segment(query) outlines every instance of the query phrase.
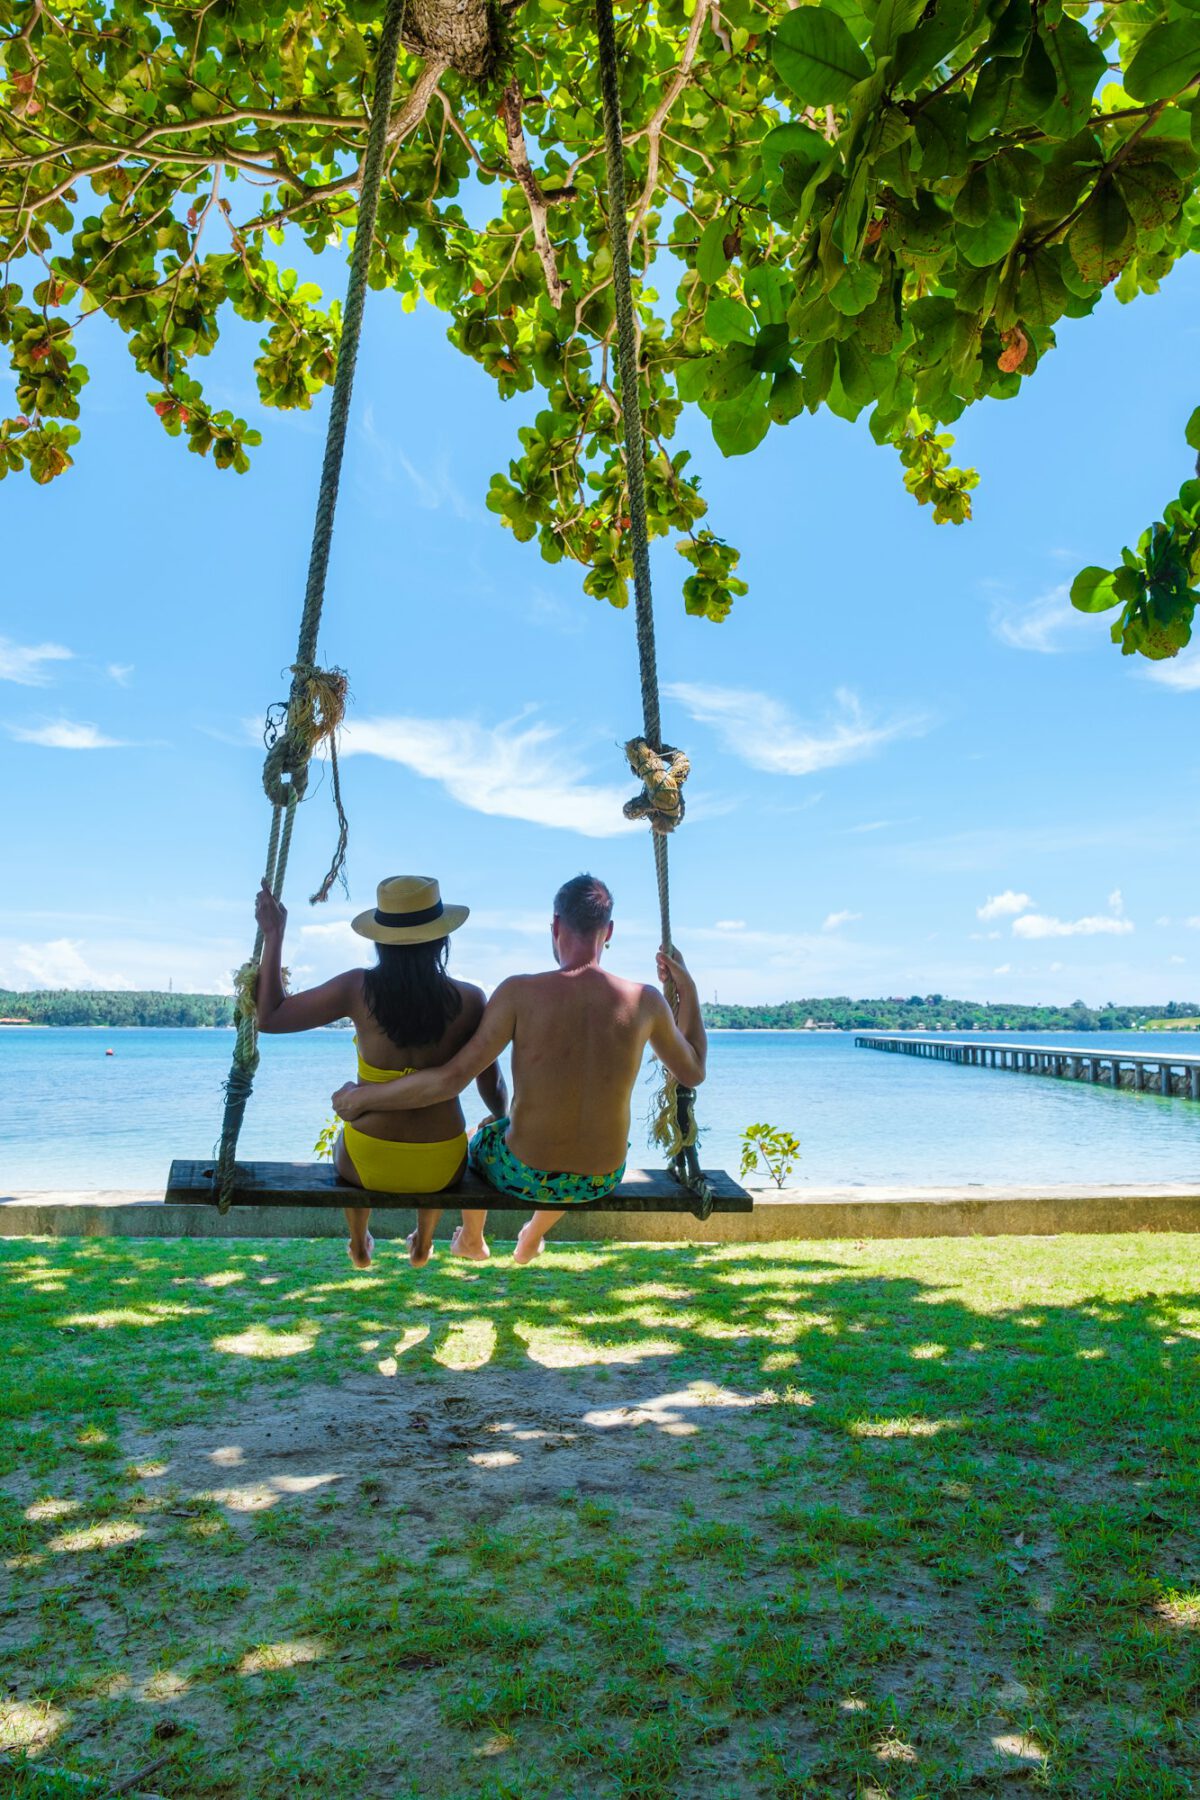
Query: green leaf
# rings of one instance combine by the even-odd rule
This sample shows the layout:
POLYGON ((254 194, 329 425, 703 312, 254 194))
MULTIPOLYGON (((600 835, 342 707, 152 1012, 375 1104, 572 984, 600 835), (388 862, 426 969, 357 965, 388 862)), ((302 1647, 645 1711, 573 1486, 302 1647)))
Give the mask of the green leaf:
POLYGON ((787 318, 787 297, 792 284, 784 271, 765 264, 761 264, 746 273, 744 285, 747 296, 756 303, 759 325, 782 324, 787 318))
POLYGON ((729 266, 729 260, 725 254, 724 245, 728 232, 727 222, 724 216, 717 216, 706 226, 700 237, 696 260, 697 271, 706 285, 714 285, 723 277, 729 266))
POLYGON ((1007 0, 1000 11, 987 46, 993 58, 1013 59, 1024 56, 1032 28, 1032 13, 1031 0, 1007 0))
POLYGON ((783 323, 766 324, 760 332, 752 353, 753 365, 756 370, 774 374, 789 367, 791 350, 787 326, 783 323))
POLYGON ((1046 129, 1057 137, 1067 138, 1080 130, 1092 112, 1097 85, 1108 69, 1105 53, 1081 24, 1064 15, 1058 24, 1045 30, 1041 37, 1057 77, 1057 94, 1045 113, 1046 129))
POLYGON ((821 6, 801 6, 787 14, 773 35, 771 55, 776 71, 802 106, 819 106, 846 101, 853 87, 871 74, 871 66, 846 24, 837 14, 821 6))
POLYGON ((707 395, 717 357, 713 355, 691 358, 679 364, 675 371, 676 389, 681 400, 692 403, 698 402, 707 395))
POLYGON ((743 455, 756 448, 768 431, 771 421, 768 405, 770 381, 766 375, 758 374, 739 394, 717 406, 713 412, 711 422, 715 441, 725 456, 743 455))
POLYGON ((1170 223, 1178 214, 1185 191, 1185 183, 1168 164, 1161 162, 1137 162, 1127 161, 1116 171, 1115 179, 1139 233, 1155 233, 1170 223))
POLYGON ((792 156, 800 166, 810 170, 826 165, 834 154, 833 148, 821 134, 807 125, 799 122, 789 122, 773 128, 764 138, 759 148, 764 170, 769 181, 776 185, 782 178, 782 161, 785 156, 792 156))
POLYGON ((1197 407, 1190 416, 1185 431, 1185 440, 1191 448, 1200 452, 1200 407, 1197 407))
POLYGON ((719 296, 709 302, 705 310, 704 323, 707 334, 719 345, 753 344, 756 333, 755 318, 749 307, 731 297, 719 296))
POLYGON ((1018 305, 1021 318, 1034 329, 1051 327, 1065 311, 1068 295, 1059 270, 1059 252, 1043 249, 1029 259, 1021 278, 1018 305))
POLYGON ((1126 71, 1123 85, 1127 93, 1136 100, 1146 102, 1167 99, 1182 91, 1200 70, 1200 19, 1162 23, 1153 27, 1142 41, 1126 71))
POLYGON ((846 264, 829 292, 829 300, 838 311, 848 316, 860 315, 871 303, 879 291, 882 271, 878 263, 859 261, 846 264))
POLYGON ((754 349, 738 342, 707 359, 709 366, 706 398, 714 402, 722 402, 731 399, 745 388, 755 376, 754 349))
POLYGON ((1095 566, 1089 566, 1079 573, 1072 584, 1070 595, 1072 606, 1081 611, 1091 613, 1106 611, 1121 603, 1121 596, 1115 591, 1116 571, 1095 566))
POLYGON ((1110 180, 1098 185, 1067 238, 1067 247, 1076 267, 1085 280, 1105 285, 1118 273, 1132 251, 1135 239, 1133 223, 1123 198, 1110 180))
POLYGON ((1000 123, 1006 110, 1010 93, 1017 80, 1017 73, 1008 60, 996 59, 986 63, 977 77, 971 97, 968 124, 968 136, 973 140, 985 139, 1000 123))
POLYGON ((960 252, 967 262, 978 268, 983 268, 995 263, 1005 256, 1015 243, 1021 232, 1022 220, 1020 210, 1011 204, 1006 208, 996 207, 981 224, 958 223, 955 228, 955 240, 960 252))
POLYGON ((968 33, 968 21, 973 21, 977 8, 974 0, 938 0, 933 15, 900 38, 892 58, 888 76, 895 87, 911 91, 949 56, 968 33))
POLYGON ((924 0, 880 0, 870 37, 871 47, 877 59, 891 54, 901 36, 906 33, 916 24, 924 8, 924 0))
POLYGON ((770 418, 775 424, 786 425, 804 409, 805 401, 803 380, 796 370, 790 367, 778 372, 772 386, 768 409, 770 418))
POLYGON ((972 152, 966 133, 968 102, 960 93, 948 92, 922 109, 917 118, 917 135, 921 156, 919 166, 922 184, 932 184, 944 177, 961 175, 966 172, 972 152))

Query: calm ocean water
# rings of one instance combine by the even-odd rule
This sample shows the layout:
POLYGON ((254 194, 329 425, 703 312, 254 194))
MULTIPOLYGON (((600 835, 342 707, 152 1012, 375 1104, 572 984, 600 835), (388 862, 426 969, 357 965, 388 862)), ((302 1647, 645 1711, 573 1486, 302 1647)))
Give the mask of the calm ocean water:
MULTIPOLYGON (((791 1130, 802 1139, 799 1185, 1194 1181, 1200 1179, 1200 1104, 856 1050, 851 1035, 714 1032, 709 1079, 700 1096, 704 1163, 737 1170, 739 1132, 760 1120, 791 1130)), ((163 1184, 172 1156, 205 1157, 213 1150, 232 1041, 231 1031, 0 1028, 0 1191, 70 1187, 152 1189, 163 1184)), ((305 1160, 329 1112, 329 1094, 354 1072, 351 1033, 327 1031, 263 1041, 262 1062, 240 1145, 246 1158, 305 1160)), ((1095 1033, 1078 1040, 1087 1045, 1200 1052, 1200 1035, 1095 1033)), ((641 1103, 636 1103, 631 1162, 654 1162, 645 1149, 641 1103)))

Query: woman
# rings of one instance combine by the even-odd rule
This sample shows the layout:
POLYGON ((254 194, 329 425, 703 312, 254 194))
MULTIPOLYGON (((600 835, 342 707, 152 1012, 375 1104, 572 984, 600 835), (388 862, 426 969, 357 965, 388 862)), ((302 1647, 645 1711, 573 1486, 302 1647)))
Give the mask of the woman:
MULTIPOLYGON (((479 988, 447 976, 448 935, 466 922, 468 907, 443 904, 437 880, 403 875, 378 884, 378 905, 353 919, 352 929, 378 946, 375 968, 349 970, 310 990, 288 995, 283 983, 282 948, 287 912, 264 881, 256 900, 256 918, 264 937, 257 989, 257 1019, 260 1032, 274 1034, 309 1030, 349 1017, 356 1027, 359 1081, 381 1082, 448 1063, 472 1036, 482 1015, 486 997, 479 988)), ((391 1193, 434 1193, 455 1187, 466 1165, 467 1137, 458 1097, 409 1112, 366 1111, 339 1134, 334 1163, 340 1178, 350 1186, 391 1193)), ((370 1208, 348 1206, 349 1256, 356 1269, 370 1268, 374 1244, 368 1229, 370 1208)), ((451 1251, 476 1261, 489 1257, 483 1233, 484 1212, 466 1212, 451 1241, 451 1251)), ((422 1209, 407 1241, 414 1268, 428 1263, 440 1209, 422 1209)), ((492 1115, 502 1118, 508 1111, 507 1087, 497 1062, 477 1078, 477 1089, 492 1115)))

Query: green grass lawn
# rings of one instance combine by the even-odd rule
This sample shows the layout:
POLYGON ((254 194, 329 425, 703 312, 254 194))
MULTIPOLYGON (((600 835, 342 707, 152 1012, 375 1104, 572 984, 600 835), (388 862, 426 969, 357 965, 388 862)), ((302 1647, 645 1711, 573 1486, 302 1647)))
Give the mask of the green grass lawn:
POLYGON ((457 1800, 713 1800, 1045 1794, 1181 1800, 1200 1784, 1200 1239, 1152 1236, 699 1248, 561 1247, 528 1271, 438 1262, 414 1276, 389 1245, 372 1275, 356 1276, 334 1244, 0 1240, 0 1791, 34 1800, 141 1791, 170 1796, 457 1800))

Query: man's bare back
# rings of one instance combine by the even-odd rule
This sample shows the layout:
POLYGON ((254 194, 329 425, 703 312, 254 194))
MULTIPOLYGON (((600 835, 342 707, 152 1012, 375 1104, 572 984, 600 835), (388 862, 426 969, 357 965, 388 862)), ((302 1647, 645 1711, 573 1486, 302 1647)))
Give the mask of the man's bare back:
POLYGON ((511 990, 513 1099, 508 1141, 515 1154, 532 1167, 592 1174, 609 1172, 625 1160, 629 1138, 631 1097, 661 997, 652 989, 589 965, 514 978, 504 985, 511 990))

